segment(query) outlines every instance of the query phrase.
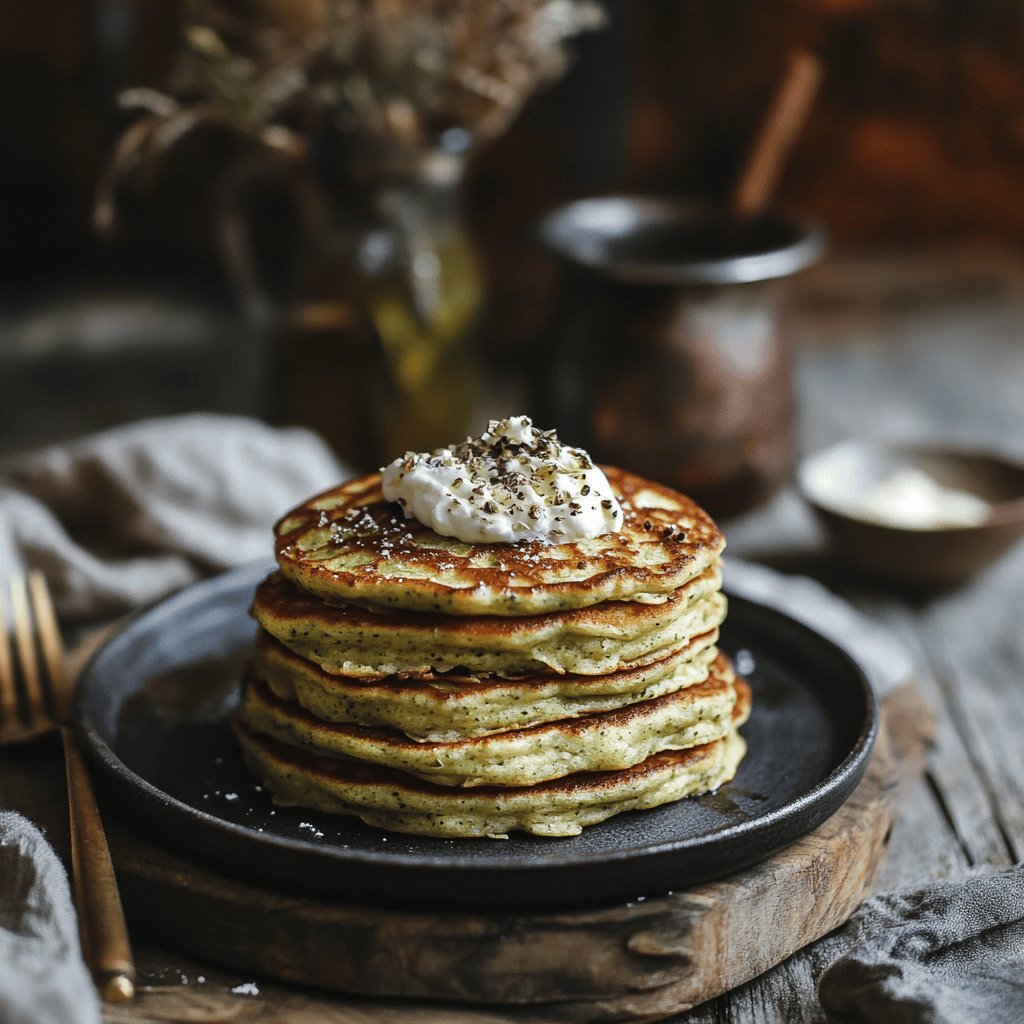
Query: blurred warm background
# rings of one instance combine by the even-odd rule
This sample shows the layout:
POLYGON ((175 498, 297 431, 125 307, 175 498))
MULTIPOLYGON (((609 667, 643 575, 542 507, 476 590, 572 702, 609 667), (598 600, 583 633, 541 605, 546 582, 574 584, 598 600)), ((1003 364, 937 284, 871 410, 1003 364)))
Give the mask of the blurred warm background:
MULTIPOLYGON (((832 240, 830 260, 799 278, 792 298, 840 334, 851 303, 844 283, 857 274, 872 302, 923 302, 938 272, 972 301, 1024 286, 1019 253, 1024 237, 1024 8, 997 0, 789 0, 783 3, 602 0, 607 22, 568 39, 569 70, 533 95, 509 125, 473 149, 455 184, 462 217, 480 274, 473 279, 472 326, 461 350, 478 375, 464 400, 455 374, 428 385, 469 417, 531 408, 557 288, 556 267, 535 241, 537 217, 569 199, 600 193, 640 191, 722 200, 728 195, 792 49, 804 46, 822 57, 825 81, 780 183, 777 202, 823 221, 832 240)), ((252 143, 222 125, 193 132, 167 148, 167 158, 119 182, 100 237, 95 198, 117 143, 139 118, 116 101, 130 87, 170 88, 186 24, 197 24, 204 5, 143 0, 13 0, 0 23, 0 355, 0 454, 139 417, 195 408, 250 413, 278 422, 305 422, 321 430, 351 464, 367 466, 382 456, 359 432, 393 416, 398 397, 375 381, 382 357, 347 306, 354 292, 332 269, 333 306, 308 302, 310 246, 288 175, 256 174, 239 213, 223 182, 251 157, 252 143), (225 207, 233 209, 235 235, 225 228, 225 207), (239 259, 255 276, 240 282, 239 259)), ((352 224, 370 207, 360 185, 327 162, 317 172, 336 192, 341 218, 352 224)), ((306 17, 316 4, 271 4, 286 20, 306 17)), ((257 4, 222 4, 236 20, 257 4)))

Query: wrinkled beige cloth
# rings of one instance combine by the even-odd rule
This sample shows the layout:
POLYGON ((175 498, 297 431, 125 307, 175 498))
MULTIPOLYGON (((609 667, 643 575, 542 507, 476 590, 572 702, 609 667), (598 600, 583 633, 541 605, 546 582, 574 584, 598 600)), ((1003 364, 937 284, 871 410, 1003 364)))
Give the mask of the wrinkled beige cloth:
POLYGON ((19 568, 37 568, 46 572, 62 621, 80 621, 108 616, 140 607, 214 572, 272 555, 271 528, 277 517, 303 499, 341 480, 347 474, 318 436, 302 428, 276 429, 249 418, 195 414, 131 424, 66 444, 50 447, 0 463, 0 577, 19 568))

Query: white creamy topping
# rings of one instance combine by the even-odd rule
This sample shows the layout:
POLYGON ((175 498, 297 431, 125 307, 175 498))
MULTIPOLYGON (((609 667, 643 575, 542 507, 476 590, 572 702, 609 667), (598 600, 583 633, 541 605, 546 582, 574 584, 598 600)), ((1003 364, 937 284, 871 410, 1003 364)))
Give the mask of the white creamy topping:
POLYGON ((409 453, 382 469, 384 498, 400 504, 407 518, 414 518, 437 533, 469 543, 512 542, 529 539, 561 543, 620 531, 624 517, 606 476, 583 450, 560 444, 554 431, 538 431, 527 416, 491 421, 482 437, 428 453, 409 453))
POLYGON ((870 488, 855 509, 855 513, 862 518, 886 525, 921 530, 973 526, 984 522, 992 508, 988 503, 975 495, 957 488, 944 486, 922 471, 908 466, 894 471, 870 488))

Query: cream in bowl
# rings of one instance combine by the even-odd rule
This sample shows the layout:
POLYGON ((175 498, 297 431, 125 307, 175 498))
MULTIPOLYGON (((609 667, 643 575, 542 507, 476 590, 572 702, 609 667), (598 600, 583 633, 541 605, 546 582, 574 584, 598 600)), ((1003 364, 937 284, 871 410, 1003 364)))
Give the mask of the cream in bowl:
POLYGON ((914 585, 948 585, 963 582, 1014 544, 1024 533, 1024 467, 995 453, 951 447, 891 444, 852 439, 805 458, 798 471, 798 486, 827 531, 836 558, 869 575, 899 583, 914 585))

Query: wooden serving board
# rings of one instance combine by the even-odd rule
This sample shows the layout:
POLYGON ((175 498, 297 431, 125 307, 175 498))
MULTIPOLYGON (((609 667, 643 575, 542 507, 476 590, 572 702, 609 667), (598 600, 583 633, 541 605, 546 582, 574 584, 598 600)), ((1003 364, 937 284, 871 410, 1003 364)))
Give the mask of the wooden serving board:
MULTIPOLYGON (((556 1019, 586 1021, 663 1019, 746 982, 844 922, 865 897, 881 860, 900 790, 920 773, 930 717, 915 687, 907 685, 883 703, 880 736, 861 784, 842 809, 814 832, 755 867, 687 891, 599 909, 548 912, 452 913, 365 908, 269 892, 155 848, 113 817, 107 824, 133 939, 265 976, 349 994, 388 1000, 388 1020, 424 1021, 435 1017, 419 1000, 429 999, 442 1019, 462 1019, 455 1005, 475 1004, 479 1020, 556 1019), (437 1000, 452 1005, 448 1017, 437 1008, 437 1000)), ((141 1003, 130 1010, 108 1010, 109 1021, 191 1019, 188 989, 143 992, 141 1003), (156 1015, 146 1016, 147 1000, 156 1015)), ((263 1020, 234 1005, 231 1021, 263 1020)), ((289 1019, 311 1021, 295 1005, 289 1019)))

